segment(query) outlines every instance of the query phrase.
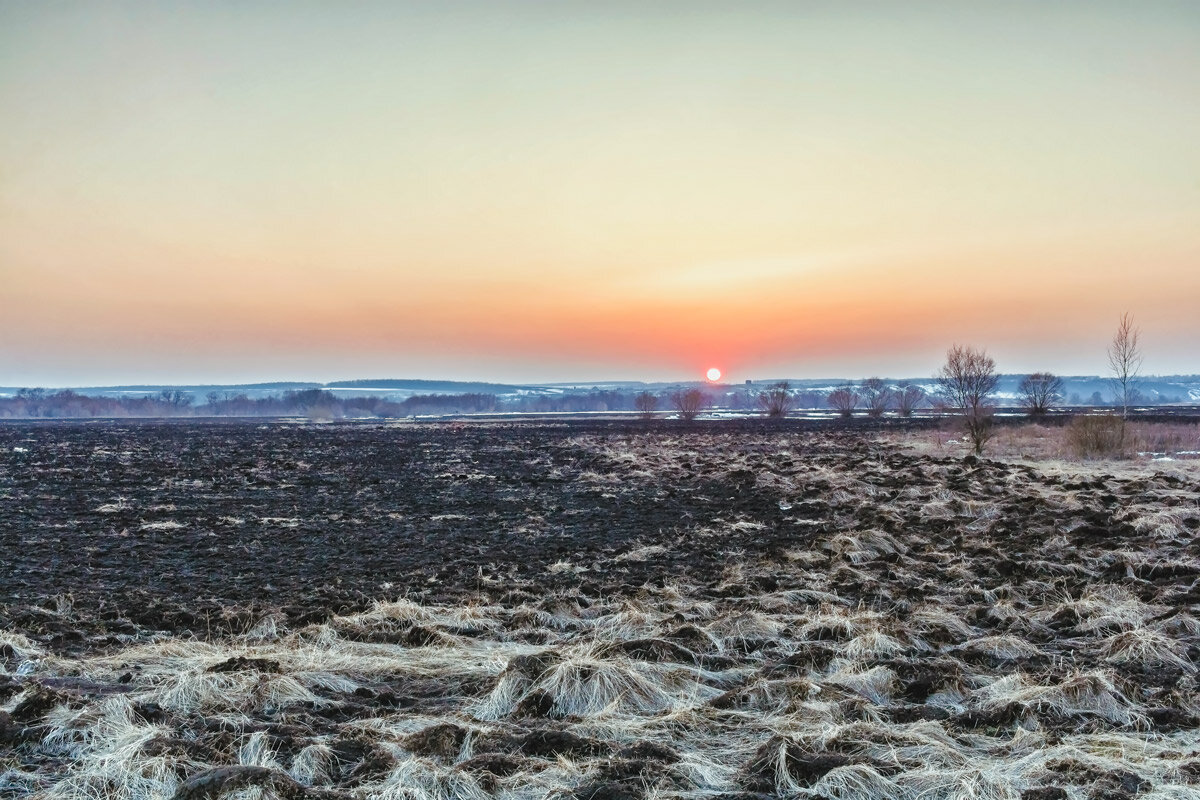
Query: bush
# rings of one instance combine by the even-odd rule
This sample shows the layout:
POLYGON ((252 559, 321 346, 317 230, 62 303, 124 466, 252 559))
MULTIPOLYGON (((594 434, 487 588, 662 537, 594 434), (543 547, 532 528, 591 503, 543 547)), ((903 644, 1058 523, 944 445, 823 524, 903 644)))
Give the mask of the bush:
POLYGON ((794 400, 790 390, 789 382, 777 382, 758 395, 757 401, 761 410, 769 417, 777 418, 786 416, 793 406, 794 400))
POLYGON ((868 416, 875 418, 882 417, 885 412, 895 399, 895 393, 882 378, 874 377, 862 381, 861 395, 866 405, 868 416))
POLYGON ((860 401, 860 395, 857 389, 851 384, 846 384, 829 393, 827 400, 828 405, 837 410, 842 417, 851 417, 854 409, 860 401))
POLYGON ((1136 450, 1155 455, 1194 457, 1200 452, 1200 426, 1184 422, 1177 423, 1129 423, 1128 436, 1136 450))
POLYGON ((694 388, 685 390, 681 389, 672 393, 670 397, 672 403, 679 413, 680 418, 686 421, 692 421, 709 402, 708 396, 699 389, 694 388))
POLYGON ((1085 459, 1122 457, 1126 455, 1125 448, 1124 421, 1121 417, 1109 414, 1078 416, 1072 419, 1066 430, 1067 445, 1074 456, 1085 459))
POLYGON ((1031 416, 1043 416, 1050 410, 1051 406, 1061 402, 1063 394, 1063 382, 1059 377, 1047 372, 1037 372, 1023 378, 1018 387, 1019 398, 1031 416))
POLYGON ((643 391, 635 397, 634 404, 636 409, 644 419, 652 419, 658 406, 658 397, 648 391, 643 391))
POLYGON ((991 395, 996 388, 999 378, 995 370, 995 362, 985 351, 955 344, 948 352, 946 364, 940 370, 937 377, 941 394, 948 407, 955 408, 961 413, 976 455, 981 455, 985 444, 993 436, 991 395))
POLYGON ((902 417, 910 417, 919 404, 925 399, 926 393, 922 387, 907 383, 902 383, 895 394, 898 411, 902 417))

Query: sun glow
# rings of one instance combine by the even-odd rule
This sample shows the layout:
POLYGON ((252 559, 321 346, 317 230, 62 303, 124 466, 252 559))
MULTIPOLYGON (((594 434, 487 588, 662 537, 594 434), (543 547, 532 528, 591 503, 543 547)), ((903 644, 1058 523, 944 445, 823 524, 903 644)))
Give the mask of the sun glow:
POLYGON ((719 380, 722 374, 720 370, 716 367, 712 367, 707 370, 706 375, 707 379, 711 382, 715 382, 719 380))

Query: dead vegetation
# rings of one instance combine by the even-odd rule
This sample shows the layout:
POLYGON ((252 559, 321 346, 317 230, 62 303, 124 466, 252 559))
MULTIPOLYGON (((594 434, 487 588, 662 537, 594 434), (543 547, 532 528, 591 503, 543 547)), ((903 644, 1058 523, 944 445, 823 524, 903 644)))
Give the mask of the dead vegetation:
MULTIPOLYGON (((720 432, 716 427, 653 434, 572 433, 558 455, 538 454, 538 476, 558 474, 564 497, 631 506, 642 492, 692 496, 688 516, 588 550, 584 546, 521 566, 482 562, 436 599, 416 591, 307 622, 282 614, 260 615, 231 636, 142 631, 84 650, 55 648, 47 635, 0 632, 0 796, 59 798, 543 798, 714 798, 733 793, 828 799, 1200 797, 1200 616, 1200 563, 1192 541, 1200 525, 1200 483, 1176 464, 1075 465, 963 459, 959 453, 923 454, 842 434, 720 432)), ((84 603, 64 598, 43 614, 62 621, 87 612, 84 603)))
MULTIPOLYGON (((1119 416, 1102 414, 1079 415, 1065 424, 1032 423, 1017 425, 994 426, 987 454, 991 458, 1074 462, 1108 460, 1159 461, 1200 459, 1200 424, 1184 422, 1151 422, 1123 421, 1119 416)), ((888 437, 889 441, 927 453, 951 455, 968 453, 969 442, 965 441, 956 422, 948 420, 942 427, 925 431, 911 431, 888 437)))
MULTIPOLYGON (((46 798, 259 797, 531 797, 559 791, 578 796, 705 796, 739 790, 845 798, 1011 796, 1047 785, 1089 791, 1128 772, 1166 798, 1195 793, 1187 766, 1200 756, 1194 736, 1196 620, 1167 627, 1154 608, 1101 583, 1090 595, 1021 601, 1031 625, 1048 628, 1075 619, 1069 649, 1053 640, 1036 645, 1023 635, 991 633, 987 620, 962 623, 941 597, 928 598, 905 615, 853 605, 831 592, 832 601, 790 596, 775 604, 737 593, 715 602, 695 600, 686 586, 671 585, 622 602, 562 596, 534 606, 427 607, 405 602, 275 635, 205 643, 165 639, 86 659, 63 659, 21 643, 24 665, 6 707, 17 764, 3 775, 8 794, 36 791, 46 798), (437 635, 423 644, 383 644, 406 625, 420 625, 437 635), (1100 603, 1106 591, 1117 606, 1100 603)), ((946 598, 970 589, 949 585, 946 598)))

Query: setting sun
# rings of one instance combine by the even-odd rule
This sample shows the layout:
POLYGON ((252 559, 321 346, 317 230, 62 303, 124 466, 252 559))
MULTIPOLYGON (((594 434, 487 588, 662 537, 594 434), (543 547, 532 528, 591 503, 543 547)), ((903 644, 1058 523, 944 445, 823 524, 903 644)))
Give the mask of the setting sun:
POLYGON ((711 382, 715 382, 720 379, 722 374, 719 368, 713 367, 708 369, 706 375, 707 379, 711 382))

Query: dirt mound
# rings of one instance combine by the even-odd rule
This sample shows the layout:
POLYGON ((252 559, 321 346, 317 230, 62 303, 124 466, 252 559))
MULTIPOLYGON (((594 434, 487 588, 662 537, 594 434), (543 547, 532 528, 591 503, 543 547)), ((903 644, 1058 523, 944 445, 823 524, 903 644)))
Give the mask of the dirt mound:
POLYGON ((783 792, 790 786, 809 787, 832 770, 852 764, 851 758, 845 754, 833 752, 810 752, 798 743, 781 737, 773 737, 762 745, 743 768, 744 780, 747 789, 764 793, 783 792))

